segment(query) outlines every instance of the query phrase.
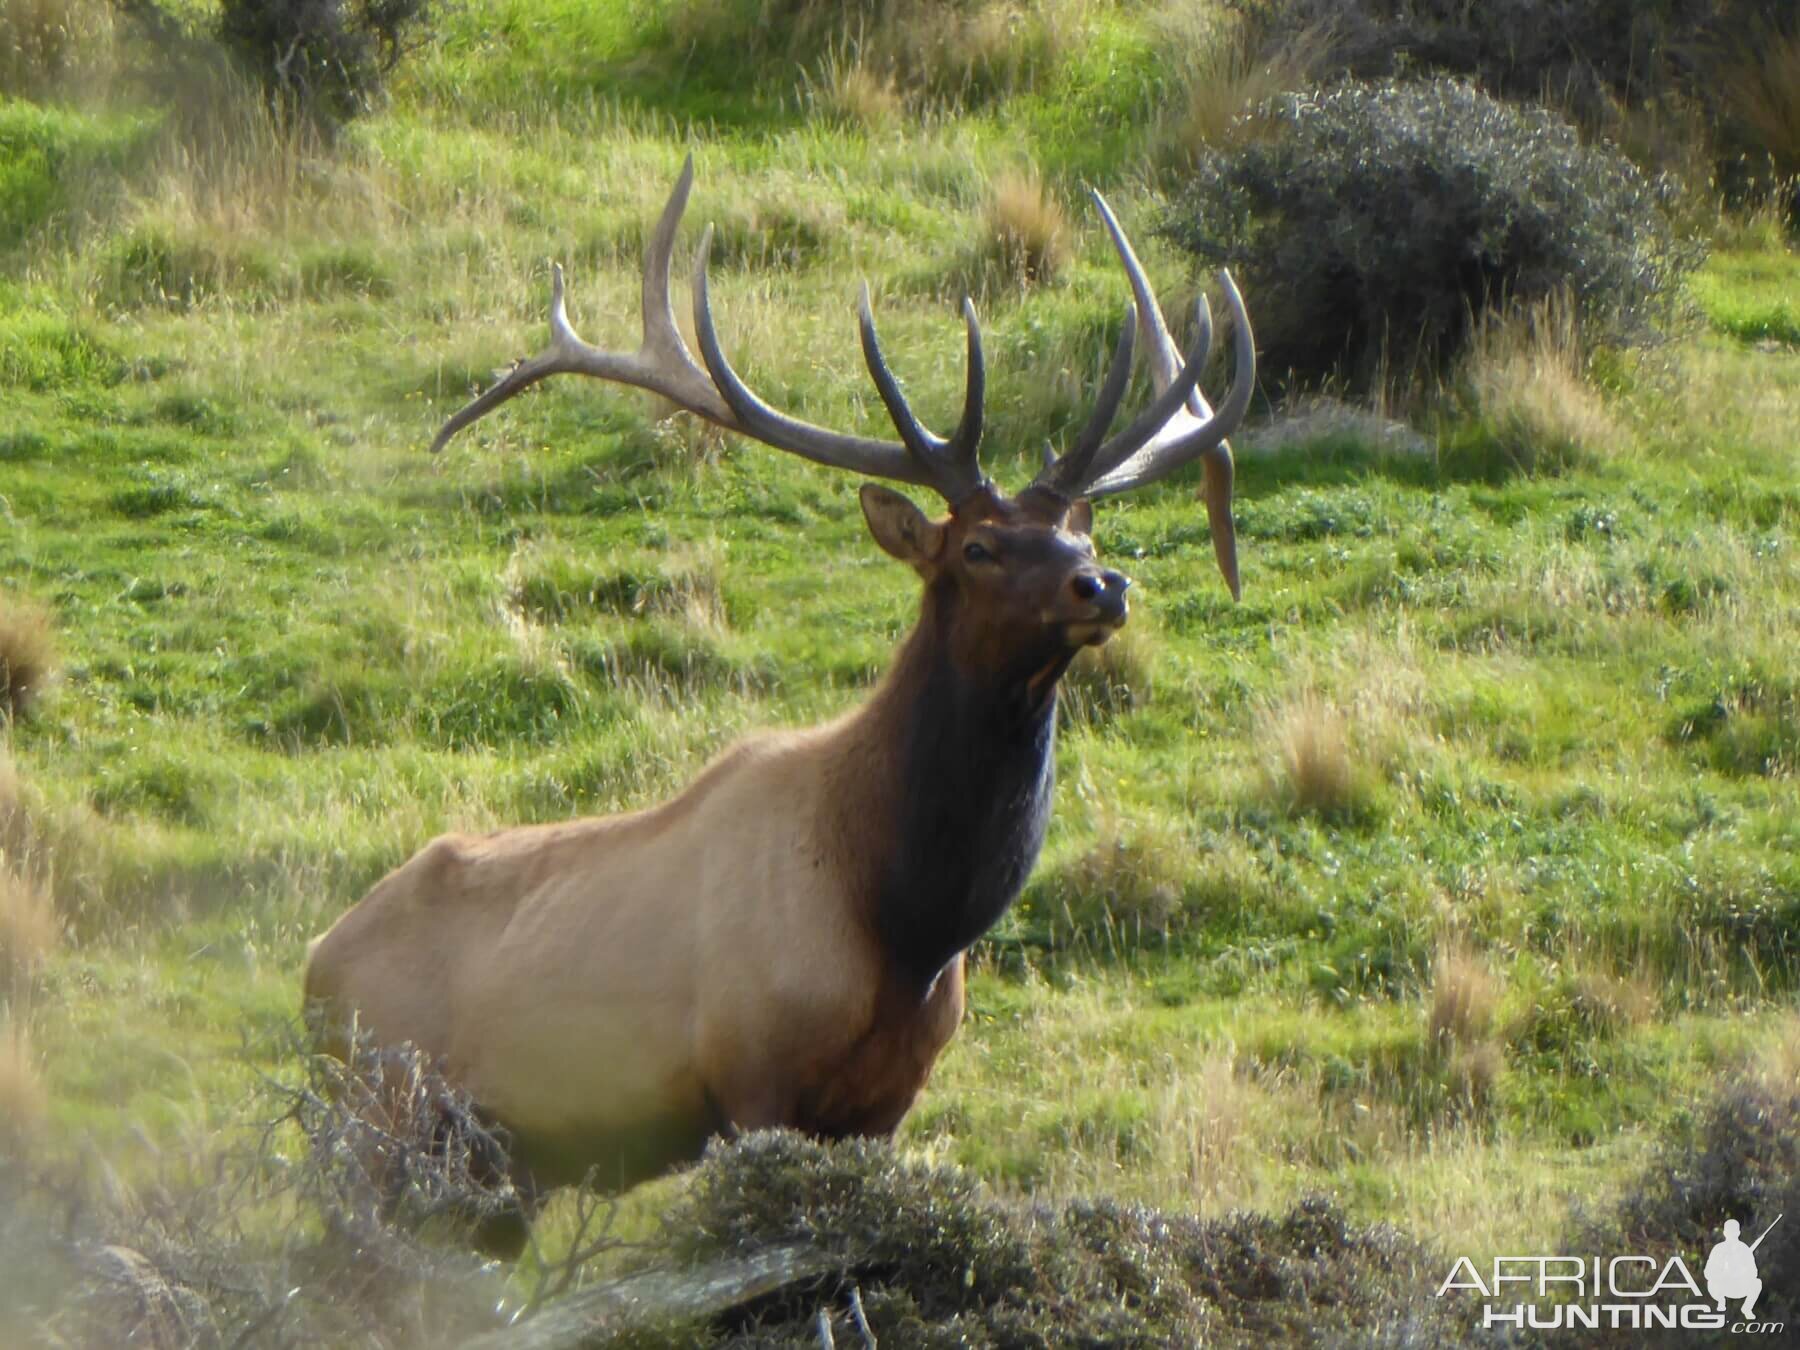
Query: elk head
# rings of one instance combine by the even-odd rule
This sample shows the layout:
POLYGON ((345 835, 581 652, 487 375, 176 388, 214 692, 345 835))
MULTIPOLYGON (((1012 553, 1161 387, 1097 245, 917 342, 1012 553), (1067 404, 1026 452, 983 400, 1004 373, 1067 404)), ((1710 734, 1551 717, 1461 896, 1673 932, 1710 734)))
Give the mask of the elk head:
POLYGON ((866 283, 859 304, 861 345, 870 374, 900 437, 894 442, 836 433, 781 413, 750 391, 728 361, 716 332, 708 290, 709 225, 697 251, 692 283, 695 328, 702 361, 697 363, 673 320, 669 276, 675 235, 691 189, 694 165, 690 154, 649 243, 642 282, 643 341, 635 352, 605 352, 580 340, 567 319, 561 265, 553 267, 550 343, 448 419, 430 448, 437 452, 458 430, 552 373, 575 373, 645 388, 722 427, 825 465, 936 491, 948 505, 948 516, 933 521, 901 494, 871 483, 862 488, 862 505, 870 530, 884 551, 914 567, 926 583, 926 621, 945 622, 953 662, 971 672, 1027 674, 1033 692, 1050 689, 1079 648, 1104 643, 1126 620, 1129 579, 1094 562, 1091 500, 1155 481, 1198 459, 1204 464, 1206 501, 1218 564, 1235 599, 1240 591, 1231 508, 1234 463, 1226 437, 1243 420, 1255 383, 1254 338, 1241 298, 1228 273, 1218 274, 1233 320, 1235 377, 1216 412, 1196 388, 1213 336, 1210 309, 1201 296, 1191 348, 1179 354, 1132 246, 1101 195, 1093 193, 1134 292, 1095 410, 1060 458, 1046 448, 1043 470, 1016 498, 1002 493, 979 468, 986 379, 980 332, 972 302, 962 302, 967 334, 967 378, 961 420, 947 439, 926 429, 909 407, 881 351, 866 283), (1148 347, 1156 396, 1140 415, 1109 437, 1129 380, 1136 343, 1148 347))

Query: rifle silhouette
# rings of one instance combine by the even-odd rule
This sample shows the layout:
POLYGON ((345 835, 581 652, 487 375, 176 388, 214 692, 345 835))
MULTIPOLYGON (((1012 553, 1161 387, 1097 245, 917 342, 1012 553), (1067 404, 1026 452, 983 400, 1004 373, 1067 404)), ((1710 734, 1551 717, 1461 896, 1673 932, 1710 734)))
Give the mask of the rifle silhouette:
POLYGON ((1784 1213, 1778 1215, 1776 1220, 1771 1223, 1756 1240, 1750 1245, 1748 1250, 1753 1253, 1773 1228, 1784 1217, 1784 1213))

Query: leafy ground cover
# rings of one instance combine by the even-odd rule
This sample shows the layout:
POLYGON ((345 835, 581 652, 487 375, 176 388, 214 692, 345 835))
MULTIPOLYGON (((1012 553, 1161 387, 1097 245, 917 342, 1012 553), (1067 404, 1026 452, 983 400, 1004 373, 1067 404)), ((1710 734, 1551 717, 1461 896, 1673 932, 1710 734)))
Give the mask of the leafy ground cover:
MULTIPOLYGON (((145 104, 0 103, 0 595, 50 614, 60 677, 8 731, 0 773, 1 1115, 48 1151, 97 1150, 126 1183, 229 1129, 294 1016, 303 943, 435 832, 621 808, 665 795, 744 729, 820 719, 861 697, 914 612, 914 583, 867 542, 849 480, 685 424, 632 393, 553 383, 429 458, 434 426, 501 363, 541 342, 549 257, 568 264, 575 322, 592 340, 633 342, 637 251, 685 153, 699 162, 691 222, 715 221, 715 297, 729 347, 772 400, 832 426, 879 428, 852 330, 856 281, 871 279, 888 352, 929 420, 948 421, 962 379, 953 298, 977 292, 991 342, 989 469, 1012 484, 1081 419, 1110 347, 1123 287, 1078 185, 1103 186, 1171 296, 1194 285, 1150 236, 1163 205, 1147 158, 1159 90, 1142 6, 1063 6, 1077 36, 1041 74, 977 99, 913 107, 892 121, 826 115, 798 79, 745 88, 701 49, 659 45, 681 6, 468 3, 397 78, 392 104, 327 147, 275 135, 250 104, 199 126, 145 104), (991 245, 990 184, 1029 163, 1066 205, 1071 257, 1053 281, 1025 285, 991 245)), ((1277 1213, 1322 1190, 1353 1215, 1475 1257, 1550 1240, 1571 1200, 1600 1203, 1728 1076, 1783 1033, 1800 981, 1800 675, 1798 269, 1779 233, 1737 233, 1693 282, 1694 315, 1672 343, 1555 375, 1530 359, 1467 374, 1429 411, 1430 452, 1397 455, 1367 431, 1330 429, 1239 467, 1243 604, 1223 593, 1191 483, 1103 504, 1096 541, 1142 596, 1124 639, 1070 678, 1051 842, 1022 904, 979 949, 971 1015, 901 1140, 1012 1195, 1106 1197, 1214 1217, 1239 1204, 1277 1213)))

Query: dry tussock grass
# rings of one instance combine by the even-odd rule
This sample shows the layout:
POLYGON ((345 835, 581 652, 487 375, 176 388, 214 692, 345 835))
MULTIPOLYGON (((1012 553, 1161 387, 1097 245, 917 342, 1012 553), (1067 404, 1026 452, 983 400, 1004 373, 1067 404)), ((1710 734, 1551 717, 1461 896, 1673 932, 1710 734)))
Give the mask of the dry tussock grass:
POLYGON ((864 46, 879 66, 890 69, 914 107, 935 103, 955 107, 989 96, 1028 89, 1061 64, 1078 35, 1082 12, 1091 0, 988 0, 952 7, 929 0, 887 0, 882 21, 865 29, 864 46))
POLYGON ((1355 724, 1357 745, 1371 766, 1392 779, 1431 761, 1444 750, 1441 740, 1429 725, 1436 690, 1421 661, 1417 639, 1403 618, 1391 634, 1379 635, 1366 630, 1352 635, 1331 661, 1331 683, 1344 691, 1342 700, 1355 724))
POLYGON ((1621 429, 1597 391, 1587 382, 1588 351, 1579 329, 1576 308, 1568 296, 1553 297, 1507 317, 1484 316, 1478 323, 1464 373, 1474 412, 1489 424, 1504 450, 1524 468, 1557 468, 1604 458, 1624 439, 1621 429))
POLYGON ((17 991, 26 985, 56 945, 60 930, 53 900, 48 891, 32 879, 0 863, 0 995, 17 991))
POLYGON ((49 95, 74 98, 91 92, 117 71, 114 9, 103 0, 0 0, 0 94, 30 97, 49 95))
POLYGON ((1771 1090, 1791 1092, 1800 1091, 1800 1012, 1788 1012, 1777 1021, 1763 1040, 1763 1047, 1753 1067, 1753 1075, 1771 1090))
POLYGON ((1072 723, 1098 725, 1118 715, 1147 704, 1154 694, 1158 646, 1155 636, 1143 626, 1142 620, 1135 620, 1102 646, 1085 648, 1077 655, 1061 684, 1061 696, 1066 715, 1072 723))
POLYGON ((17 864, 31 840, 30 822, 25 791, 10 754, 0 745, 0 863, 17 864))
POLYGON ((1140 945, 1145 939, 1168 934, 1183 924, 1186 883, 1194 865, 1192 844, 1174 824, 1149 817, 1126 819, 1103 807, 1096 842, 1062 871, 1061 923, 1079 937, 1107 950, 1140 945))
POLYGON ((1500 987, 1484 962, 1459 940, 1449 939, 1439 946, 1433 965, 1428 1024, 1433 1045, 1473 1045, 1486 1039, 1492 1033, 1499 1004, 1500 987))
POLYGON ((56 645, 50 614, 39 606, 18 596, 0 593, 0 721, 24 717, 49 688, 56 670, 56 645))
POLYGON ((1214 1201, 1242 1186, 1240 1146, 1252 1129, 1255 1091, 1239 1074, 1234 1053, 1228 1049, 1207 1055, 1198 1068, 1185 1073, 1181 1089, 1171 1088, 1158 1108, 1163 1130, 1177 1130, 1185 1147, 1188 1183, 1195 1195, 1214 1201))
POLYGON ((1002 273, 1020 284, 1042 284, 1054 282, 1064 273, 1072 254, 1072 232, 1062 207, 1033 166, 1003 171, 995 180, 983 213, 985 251, 1002 273))
POLYGON ((14 1019, 0 1020, 0 1157, 21 1152, 40 1133, 48 1108, 48 1096, 37 1068, 37 1062, 27 1030, 14 1019))
POLYGON ((857 49, 847 44, 834 48, 805 79, 807 101, 814 111, 843 125, 868 131, 885 131, 898 125, 907 112, 893 73, 875 68, 857 49))
POLYGON ((1371 779, 1342 710, 1310 691, 1272 710, 1265 719, 1267 745, 1264 776, 1266 790, 1284 811, 1334 820, 1352 820, 1365 815, 1373 805, 1371 779))
POLYGON ((1434 960, 1427 1018, 1429 1048, 1449 1093, 1452 1113, 1464 1109, 1479 1113, 1491 1100, 1505 1066, 1504 1050, 1494 1034, 1501 989, 1485 963, 1457 937, 1441 942, 1434 960))
POLYGON ((1271 42, 1244 21, 1223 22, 1199 5, 1167 4, 1154 20, 1165 49, 1175 52, 1182 74, 1182 92, 1162 119, 1153 139, 1153 156, 1160 166, 1175 172, 1188 168, 1205 152, 1256 132, 1255 109, 1278 94, 1307 87, 1331 51, 1332 34, 1328 27, 1311 27, 1271 42))
POLYGON ((753 7, 736 0, 682 0, 665 12, 670 51, 716 50, 724 43, 738 44, 756 61, 768 63, 780 58, 815 68, 804 80, 809 93, 817 97, 862 81, 848 105, 882 112, 903 105, 915 113, 956 108, 1036 86, 1065 61, 1095 0, 959 0, 868 0, 850 5, 837 0, 763 0, 753 7), (857 67, 866 72, 864 77, 850 76, 857 67))
POLYGON ((1660 1010, 1660 999, 1654 986, 1646 976, 1634 974, 1614 974, 1599 967, 1578 971, 1573 979, 1572 1000, 1577 1011, 1591 1024, 1610 1033, 1644 1025, 1656 1017, 1660 1010))

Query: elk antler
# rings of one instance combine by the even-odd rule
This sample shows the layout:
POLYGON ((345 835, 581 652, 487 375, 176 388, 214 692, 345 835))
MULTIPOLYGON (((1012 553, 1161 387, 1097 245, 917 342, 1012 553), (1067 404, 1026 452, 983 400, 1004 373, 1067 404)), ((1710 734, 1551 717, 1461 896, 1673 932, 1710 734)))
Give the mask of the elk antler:
MULTIPOLYGON (((543 352, 518 362, 502 379, 449 418, 431 444, 435 453, 463 428, 547 375, 572 372, 650 390, 720 426, 825 465, 934 489, 953 505, 987 484, 977 459, 983 424, 985 367, 977 318, 971 301, 962 302, 969 349, 963 414, 952 437, 940 439, 921 424, 907 403, 880 349, 866 282, 858 304, 861 344, 871 376, 901 438, 895 442, 833 432, 780 412, 750 391, 725 357, 713 321, 708 284, 711 226, 702 237, 693 276, 694 321, 704 367, 696 362, 676 326, 669 292, 673 243, 693 182, 693 158, 689 154, 646 250, 641 300, 643 337, 635 353, 606 352, 578 338, 566 315, 562 267, 552 268, 551 343, 543 352)), ((1204 463, 1206 501, 1218 562, 1235 599, 1241 595, 1232 518, 1233 459, 1226 438, 1245 416, 1255 383, 1254 337, 1241 297, 1228 272, 1219 273, 1233 321, 1235 377, 1225 400, 1215 412, 1196 388, 1213 332, 1206 298, 1198 302, 1195 339, 1185 358, 1178 353, 1145 274, 1121 226, 1102 196, 1092 193, 1125 268, 1134 296, 1094 412, 1065 456, 1051 457, 1027 491, 1062 501, 1116 494, 1161 478, 1199 457, 1204 463), (1156 398, 1124 431, 1106 439, 1129 381, 1135 342, 1140 336, 1148 346, 1156 398)))
POLYGON ((1218 563, 1235 600, 1241 596, 1231 509, 1234 467, 1226 437, 1237 428, 1248 409, 1255 382, 1254 336, 1241 297, 1227 270, 1218 274, 1233 321, 1235 375, 1229 393, 1215 412, 1195 385, 1210 348, 1211 314, 1204 295, 1197 304, 1195 340, 1185 359, 1179 356, 1151 287, 1124 231, 1100 192, 1093 196, 1122 261, 1135 298, 1096 411, 1074 445, 1061 459, 1050 458, 1028 491, 1045 491, 1066 499, 1116 494, 1162 478, 1198 458, 1204 462, 1204 492, 1218 563), (1150 408, 1119 435, 1102 444, 1100 440, 1116 412, 1129 370, 1133 321, 1148 348, 1153 380, 1158 396, 1150 408))
POLYGON ((734 371, 719 344, 711 312, 707 271, 712 231, 708 227, 698 252, 693 279, 695 325, 706 369, 696 363, 675 323, 669 289, 673 241, 693 183, 693 159, 690 153, 646 250, 642 286, 643 339, 636 353, 612 353, 590 346, 576 335, 566 316, 562 268, 552 267, 551 345, 535 356, 519 361, 501 380, 446 420, 430 448, 438 452, 457 432, 537 381, 556 373, 581 374, 651 390, 718 425, 828 466, 935 489, 954 505, 986 482, 977 462, 986 376, 974 306, 965 298, 963 310, 968 333, 968 372, 963 414, 955 432, 947 441, 928 432, 913 414, 879 350, 866 284, 861 301, 862 344, 869 370, 903 440, 894 442, 836 433, 781 413, 757 397, 734 371))

